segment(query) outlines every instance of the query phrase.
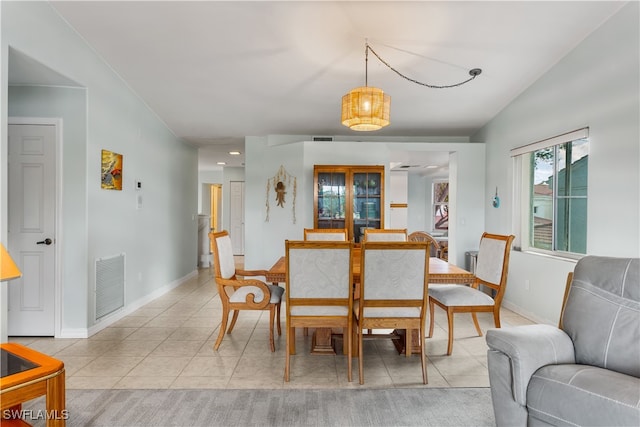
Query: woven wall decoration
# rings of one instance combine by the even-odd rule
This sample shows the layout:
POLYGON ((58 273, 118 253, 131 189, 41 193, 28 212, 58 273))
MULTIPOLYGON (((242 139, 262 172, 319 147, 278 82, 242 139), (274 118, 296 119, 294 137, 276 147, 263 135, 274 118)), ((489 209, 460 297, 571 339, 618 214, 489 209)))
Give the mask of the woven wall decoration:
POLYGON ((296 224, 296 215, 295 211, 296 207, 297 178, 287 172, 283 165, 281 165, 276 174, 267 180, 266 191, 266 217, 265 222, 269 222, 270 216, 270 201, 274 200, 279 207, 284 208, 288 198, 290 198, 292 203, 292 218, 293 224, 296 224), (273 189, 273 196, 270 194, 273 189))

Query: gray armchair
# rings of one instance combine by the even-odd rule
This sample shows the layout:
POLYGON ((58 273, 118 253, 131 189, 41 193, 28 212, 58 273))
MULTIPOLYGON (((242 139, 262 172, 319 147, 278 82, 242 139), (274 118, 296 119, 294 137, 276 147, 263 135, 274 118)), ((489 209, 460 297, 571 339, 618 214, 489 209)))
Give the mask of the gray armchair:
POLYGON ((487 332, 489 377, 497 426, 512 426, 561 425, 640 426, 640 259, 586 256, 577 263, 572 280, 568 281, 567 295, 561 316, 560 328, 544 325, 532 325, 491 330, 487 332))

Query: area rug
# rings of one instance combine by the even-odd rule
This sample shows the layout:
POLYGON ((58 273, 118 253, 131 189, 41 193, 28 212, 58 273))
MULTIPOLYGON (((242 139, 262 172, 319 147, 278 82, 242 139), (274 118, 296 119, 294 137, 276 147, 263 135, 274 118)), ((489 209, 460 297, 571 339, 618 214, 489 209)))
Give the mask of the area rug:
MULTIPOLYGON (((98 426, 121 427, 150 426, 158 427, 171 426, 459 426, 495 426, 489 388, 407 388, 403 389, 321 390, 97 390, 68 390, 66 399, 68 415, 67 426, 98 426)), ((38 410, 42 410, 45 401, 41 398, 23 405, 24 413, 36 419, 27 420, 35 426, 45 426, 45 419, 37 419, 38 410)))

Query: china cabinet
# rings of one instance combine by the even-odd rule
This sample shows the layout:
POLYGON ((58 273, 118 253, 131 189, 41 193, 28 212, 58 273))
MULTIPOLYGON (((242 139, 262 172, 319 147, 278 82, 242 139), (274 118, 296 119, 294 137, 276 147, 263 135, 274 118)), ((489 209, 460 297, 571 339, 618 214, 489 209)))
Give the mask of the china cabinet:
POLYGON ((347 228, 350 238, 359 243, 365 228, 384 228, 384 166, 360 166, 314 165, 314 228, 347 228))

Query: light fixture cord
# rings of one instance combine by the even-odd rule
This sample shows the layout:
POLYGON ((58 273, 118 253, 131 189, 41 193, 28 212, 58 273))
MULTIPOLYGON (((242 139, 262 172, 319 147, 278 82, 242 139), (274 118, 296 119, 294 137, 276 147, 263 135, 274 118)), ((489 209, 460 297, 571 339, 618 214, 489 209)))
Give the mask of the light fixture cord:
MULTIPOLYGON (((482 71, 478 68, 473 69, 468 73, 472 76, 470 78, 462 82, 450 85, 433 85, 421 82, 407 76, 403 74, 394 68, 388 63, 384 60, 372 49, 370 45, 366 42, 366 46, 365 51, 366 63, 368 60, 368 51, 370 50, 378 59, 381 62, 391 70, 401 77, 411 82, 424 86, 431 88, 440 89, 457 87, 469 82, 477 77, 482 71)), ((365 74, 366 77, 366 71, 365 74)))

